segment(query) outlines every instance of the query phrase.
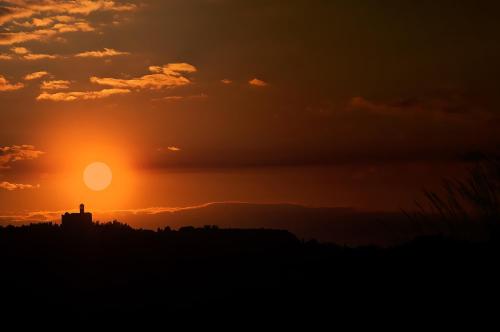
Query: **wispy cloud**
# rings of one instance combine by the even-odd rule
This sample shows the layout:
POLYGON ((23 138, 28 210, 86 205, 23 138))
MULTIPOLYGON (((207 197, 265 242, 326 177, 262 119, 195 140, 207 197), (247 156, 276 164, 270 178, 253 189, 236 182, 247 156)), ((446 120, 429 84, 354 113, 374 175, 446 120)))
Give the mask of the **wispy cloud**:
POLYGON ((24 184, 12 183, 4 181, 5 182, 0 182, 0 189, 2 189, 10 191, 18 190, 35 189, 39 188, 40 186, 39 184, 35 185, 28 184, 24 184))
POLYGON ((168 88, 187 85, 192 82, 183 74, 189 73, 193 73, 197 71, 196 67, 187 63, 172 63, 162 66, 152 66, 148 69, 154 74, 145 75, 141 77, 129 79, 91 77, 90 81, 96 84, 108 86, 115 88, 140 89, 157 89, 168 88))
POLYGON ((153 101, 165 101, 176 102, 181 101, 185 99, 185 97, 181 96, 167 96, 165 97, 153 99, 153 101))
POLYGON ((57 59, 58 57, 57 55, 41 54, 27 54, 22 57, 25 58, 23 59, 32 61, 46 59, 57 59))
POLYGON ((14 58, 11 55, 7 54, 0 53, 0 60, 11 60, 14 58))
POLYGON ((6 57, 4 58, 9 60, 12 59, 14 54, 18 56, 22 59, 32 61, 37 60, 48 59, 69 58, 73 57, 86 58, 98 58, 111 57, 125 55, 129 55, 129 52, 118 51, 114 49, 110 48, 105 48, 101 51, 88 51, 71 55, 66 55, 66 56, 55 54, 32 53, 30 50, 24 47, 12 47, 11 50, 13 55, 9 54, 1 55, 6 57))
POLYGON ((123 52, 108 48, 104 48, 104 50, 102 51, 90 51, 79 53, 74 56, 79 57, 85 57, 100 58, 117 56, 124 55, 128 55, 131 53, 127 52, 123 52))
POLYGON ((121 3, 110 0, 85 0, 81 1, 67 0, 42 0, 38 1, 20 0, 4 0, 0 6, 0 25, 3 25, 14 20, 27 19, 36 16, 51 14, 76 15, 80 15, 85 16, 98 11, 130 11, 137 8, 136 4, 126 3, 121 3))
POLYGON ((12 53, 17 55, 26 60, 30 60, 51 59, 55 59, 61 56, 56 55, 44 54, 39 54, 33 53, 28 49, 24 47, 12 47, 11 49, 12 53))
POLYGON ((264 87, 268 85, 268 83, 260 79, 256 78, 254 78, 248 82, 250 85, 260 87, 264 87))
POLYGON ((11 163, 24 160, 31 160, 36 159, 41 156, 45 152, 35 149, 34 145, 14 145, 12 146, 8 146, 0 147, 0 168, 10 168, 11 163))
POLYGON ((43 90, 59 90, 68 89, 71 82, 66 80, 54 80, 50 81, 43 81, 40 87, 43 90))
POLYGON ((39 72, 34 72, 26 75, 24 78, 24 80, 33 80, 41 78, 48 75, 49 73, 46 71, 37 71, 39 72))
POLYGON ((92 100, 106 98, 115 95, 126 94, 131 92, 130 90, 117 88, 110 89, 105 89, 97 91, 73 92, 66 92, 52 93, 44 92, 39 95, 36 99, 40 101, 44 100, 55 101, 65 101, 92 100))
POLYGON ((221 83, 226 84, 232 84, 233 82, 232 80, 228 79, 223 79, 222 78, 221 83))
POLYGON ((161 147, 156 150, 159 152, 177 152, 181 151, 181 148, 180 148, 176 146, 169 146, 165 148, 163 147, 161 147))
POLYGON ((152 99, 152 101, 161 101, 178 102, 186 100, 199 100, 208 98, 208 95, 204 93, 200 93, 202 94, 199 94, 184 96, 175 95, 171 96, 167 96, 159 98, 152 99))
POLYGON ((34 26, 39 27, 43 27, 51 25, 54 21, 53 19, 49 18, 34 18, 31 23, 34 26))
POLYGON ((65 15, 59 15, 52 17, 52 19, 62 23, 68 23, 73 22, 77 19, 76 18, 71 16, 65 15))
POLYGON ((76 31, 87 32, 91 32, 95 30, 95 28, 91 26, 88 22, 80 21, 81 22, 70 23, 72 24, 61 23, 55 24, 52 29, 54 31, 57 33, 78 32, 76 31))
POLYGON ((23 88, 25 84, 21 83, 10 83, 4 76, 0 75, 0 92, 11 91, 17 90, 23 88))

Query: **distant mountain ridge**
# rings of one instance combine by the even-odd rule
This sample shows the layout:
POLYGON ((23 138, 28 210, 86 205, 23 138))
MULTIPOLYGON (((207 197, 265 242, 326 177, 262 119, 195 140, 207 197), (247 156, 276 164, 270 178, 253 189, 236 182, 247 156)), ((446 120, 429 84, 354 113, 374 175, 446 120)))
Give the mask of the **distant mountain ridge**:
POLYGON ((352 208, 340 207, 309 207, 291 204, 222 203, 213 203, 194 208, 154 213, 140 213, 136 214, 126 211, 116 212, 114 218, 135 227, 154 229, 166 227, 177 228, 189 225, 199 227, 206 225, 217 225, 224 228, 264 228, 289 230, 299 238, 307 240, 314 239, 324 242, 332 242, 350 245, 362 245, 375 244, 388 245, 403 242, 414 237, 416 229, 403 214, 395 212, 363 212, 352 208))

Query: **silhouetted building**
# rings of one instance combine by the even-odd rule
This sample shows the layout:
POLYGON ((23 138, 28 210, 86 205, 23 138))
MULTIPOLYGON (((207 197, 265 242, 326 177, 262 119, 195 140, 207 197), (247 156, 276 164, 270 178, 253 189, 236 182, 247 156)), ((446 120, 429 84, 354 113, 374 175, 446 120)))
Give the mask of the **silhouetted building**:
POLYGON ((88 212, 85 212, 84 208, 84 204, 80 204, 80 212, 78 213, 69 213, 67 212, 61 216, 61 220, 62 226, 67 227, 74 227, 72 228, 81 227, 79 228, 84 227, 92 225, 92 214, 88 212))

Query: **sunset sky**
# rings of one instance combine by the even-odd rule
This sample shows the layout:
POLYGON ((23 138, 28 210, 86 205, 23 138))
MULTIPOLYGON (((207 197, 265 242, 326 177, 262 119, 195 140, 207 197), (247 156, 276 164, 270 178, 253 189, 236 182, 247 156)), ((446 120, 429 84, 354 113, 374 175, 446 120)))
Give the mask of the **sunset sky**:
POLYGON ((394 211, 411 204, 423 188, 437 186, 443 176, 459 175, 476 152, 495 153, 500 141, 499 126, 500 26, 498 1, 384 1, 383 7, 375 0, 142 0, 114 1, 106 0, 58 1, 0 0, 0 216, 21 216, 40 211, 74 210, 83 201, 92 210, 125 210, 195 206, 211 202, 295 203, 311 206, 344 206, 367 210, 394 211), (111 185, 103 191, 93 191, 83 182, 84 167, 96 161, 108 164, 113 174, 111 185))

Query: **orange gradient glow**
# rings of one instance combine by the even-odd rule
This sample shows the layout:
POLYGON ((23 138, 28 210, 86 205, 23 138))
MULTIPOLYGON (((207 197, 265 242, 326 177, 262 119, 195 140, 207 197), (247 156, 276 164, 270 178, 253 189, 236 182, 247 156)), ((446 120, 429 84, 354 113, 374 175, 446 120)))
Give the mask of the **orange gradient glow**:
POLYGON ((42 173, 39 182, 42 188, 38 191, 41 197, 37 201, 41 207, 46 206, 56 210, 65 210, 74 207, 83 202, 90 210, 125 209, 143 202, 136 203, 138 194, 137 181, 141 177, 133 162, 137 158, 134 145, 136 141, 129 140, 130 131, 119 129, 117 123, 109 120, 107 128, 103 129, 91 125, 89 118, 96 114, 90 108, 86 117, 71 116, 65 119, 67 123, 62 125, 59 118, 53 122, 53 126, 40 133, 40 137, 45 137, 45 143, 43 149, 51 152, 44 155, 42 173), (99 172, 100 167, 89 166, 96 162, 105 163, 104 171, 99 172), (51 193, 43 196, 42 192, 51 193))

